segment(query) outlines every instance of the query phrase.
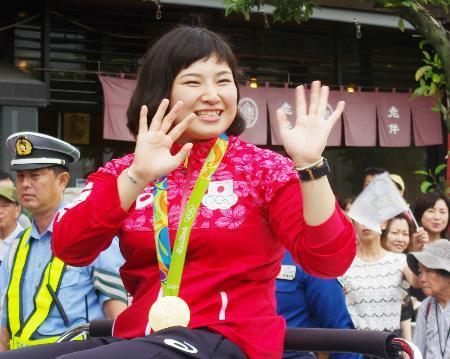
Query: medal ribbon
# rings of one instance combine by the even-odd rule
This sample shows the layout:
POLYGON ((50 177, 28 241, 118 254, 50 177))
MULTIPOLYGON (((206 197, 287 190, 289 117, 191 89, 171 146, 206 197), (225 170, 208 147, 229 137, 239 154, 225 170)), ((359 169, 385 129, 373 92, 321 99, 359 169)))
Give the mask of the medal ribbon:
POLYGON ((158 262, 161 278, 161 285, 164 296, 178 296, 190 233, 202 199, 207 189, 212 176, 218 167, 228 147, 228 135, 222 134, 217 139, 209 153, 202 168, 182 215, 175 239, 173 252, 171 252, 168 222, 167 178, 168 177, 162 177, 155 182, 153 206, 154 216, 154 234, 158 262))

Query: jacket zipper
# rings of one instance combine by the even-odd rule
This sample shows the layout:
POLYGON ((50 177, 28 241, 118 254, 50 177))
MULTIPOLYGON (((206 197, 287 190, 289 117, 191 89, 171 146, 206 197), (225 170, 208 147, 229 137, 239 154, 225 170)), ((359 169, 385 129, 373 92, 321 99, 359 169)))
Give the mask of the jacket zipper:
POLYGON ((221 308, 219 314, 219 320, 225 320, 226 318, 226 311, 228 304, 228 297, 225 291, 221 291, 220 293, 221 299, 221 304, 222 302, 221 308))

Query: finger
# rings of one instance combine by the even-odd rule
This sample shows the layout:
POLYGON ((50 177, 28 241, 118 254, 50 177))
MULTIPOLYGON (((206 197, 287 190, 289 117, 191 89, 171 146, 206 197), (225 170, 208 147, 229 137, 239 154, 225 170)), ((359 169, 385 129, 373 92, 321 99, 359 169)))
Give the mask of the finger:
POLYGON ((152 119, 149 130, 154 131, 158 131, 160 130, 161 122, 164 116, 169 105, 169 100, 167 99, 163 99, 160 104, 155 114, 152 119))
POLYGON ((321 85, 320 81, 313 81, 311 85, 310 96, 310 100, 308 113, 309 115, 316 114, 319 96, 320 86, 321 85))
POLYGON ((276 111, 276 115, 279 129, 280 133, 281 134, 289 130, 290 128, 290 124, 285 111, 283 109, 280 108, 276 111))
POLYGON ((179 163, 183 163, 189 155, 193 145, 192 143, 188 143, 184 144, 178 153, 174 156, 175 160, 179 163))
POLYGON ((330 127, 333 128, 336 123, 340 118, 344 110, 345 106, 345 102, 343 101, 339 101, 334 112, 329 116, 327 120, 326 120, 330 127))
POLYGON ((319 119, 325 119, 325 117, 328 105, 329 91, 329 87, 327 86, 322 86, 320 89, 317 110, 317 114, 319 119))
POLYGON ((163 133, 167 133, 171 127, 174 121, 177 117, 178 115, 178 111, 183 105, 182 101, 178 101, 172 108, 170 111, 164 118, 161 125, 161 130, 163 133))
POLYGON ((148 128, 147 116, 148 114, 148 109, 146 105, 142 105, 140 110, 139 121, 138 135, 141 134, 146 133, 148 128))
POLYGON ((174 127, 173 128, 168 134, 173 142, 174 142, 184 133, 187 128, 197 116, 196 117, 195 113, 192 113, 186 117, 174 127))
POLYGON ((296 87, 295 93, 296 101, 296 123, 299 123, 299 120, 303 119, 306 117, 307 111, 307 107, 305 89, 303 85, 299 85, 301 86, 296 87))

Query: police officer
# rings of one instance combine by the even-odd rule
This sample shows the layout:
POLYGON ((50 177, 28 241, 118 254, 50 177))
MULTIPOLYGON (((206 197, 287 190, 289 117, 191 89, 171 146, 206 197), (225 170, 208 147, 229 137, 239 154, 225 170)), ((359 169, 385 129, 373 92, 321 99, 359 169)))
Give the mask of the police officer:
MULTIPOLYGON (((342 286, 337 279, 325 279, 313 277, 305 272, 299 265, 295 263, 290 253, 287 250, 284 255, 280 272, 276 280, 277 313, 285 318, 288 327, 309 328, 326 328, 355 329, 347 308, 342 286)), ((316 355, 312 353, 292 351, 285 351, 283 354, 283 359, 315 359, 316 355)), ((360 354, 344 353, 331 353, 329 356, 323 353, 318 353, 317 358, 344 359, 361 359, 360 354)))
POLYGON ((19 202, 33 214, 32 225, 20 234, 18 239, 10 249, 0 269, 0 287, 4 302, 1 326, 1 350, 15 349, 20 347, 55 342, 61 334, 71 327, 98 318, 115 318, 126 306, 127 296, 118 272, 123 260, 116 240, 88 267, 74 267, 66 265, 59 259, 52 255, 51 242, 53 223, 56 213, 64 207, 63 192, 69 180, 69 164, 79 160, 80 152, 71 145, 56 138, 42 134, 30 132, 21 132, 9 136, 6 142, 8 149, 14 158, 11 162, 11 169, 17 172, 16 186, 19 202))

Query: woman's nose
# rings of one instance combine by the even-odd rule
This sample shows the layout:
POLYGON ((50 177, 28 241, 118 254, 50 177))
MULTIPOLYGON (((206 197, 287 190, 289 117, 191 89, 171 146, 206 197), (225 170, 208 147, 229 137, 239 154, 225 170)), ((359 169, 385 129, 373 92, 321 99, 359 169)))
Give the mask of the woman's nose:
POLYGON ((219 102, 220 99, 216 87, 211 85, 212 86, 206 86, 202 96, 202 100, 206 102, 212 103, 216 103, 219 102))

